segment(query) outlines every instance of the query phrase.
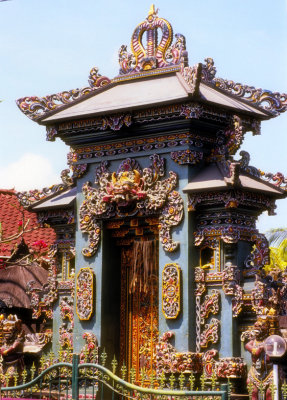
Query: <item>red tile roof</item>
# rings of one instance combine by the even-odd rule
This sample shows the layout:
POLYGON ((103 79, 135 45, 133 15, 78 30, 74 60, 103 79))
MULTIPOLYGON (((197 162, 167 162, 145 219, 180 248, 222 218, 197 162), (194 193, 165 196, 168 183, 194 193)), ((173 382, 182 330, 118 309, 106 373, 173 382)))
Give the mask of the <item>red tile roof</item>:
MULTIPOLYGON (((14 189, 10 190, 0 190, 0 212, 1 234, 2 240, 18 234, 20 229, 24 226, 26 226, 25 232, 23 236, 25 242, 30 248, 34 242, 42 240, 49 246, 55 241, 56 237, 54 230, 52 228, 44 227, 39 227, 36 214, 25 210, 19 202, 14 189)), ((7 243, 0 243, 0 256, 10 256, 12 249, 14 249, 15 245, 21 243, 22 236, 20 236, 7 243)))

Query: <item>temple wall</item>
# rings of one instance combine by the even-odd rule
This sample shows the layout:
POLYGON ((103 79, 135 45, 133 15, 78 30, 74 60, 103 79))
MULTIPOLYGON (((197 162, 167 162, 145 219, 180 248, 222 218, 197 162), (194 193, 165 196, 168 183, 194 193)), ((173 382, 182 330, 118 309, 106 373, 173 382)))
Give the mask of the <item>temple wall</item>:
MULTIPOLYGON (((172 239, 179 244, 179 248, 171 253, 164 250, 160 242, 159 245, 159 337, 166 331, 172 330, 175 334, 174 345, 180 351, 195 350, 195 333, 194 268, 198 263, 198 251, 193 245, 194 216, 187 211, 187 197, 182 191, 190 178, 199 168, 187 165, 179 165, 171 159, 170 152, 175 149, 171 147, 167 151, 159 149, 150 153, 140 154, 130 154, 123 156, 104 157, 109 161, 109 171, 116 171, 123 160, 129 157, 137 161, 142 169, 150 166, 149 155, 158 153, 165 161, 165 174, 162 179, 166 179, 171 170, 178 175, 178 182, 175 188, 181 195, 184 205, 184 215, 179 225, 171 228, 172 239), (176 319, 166 319, 162 311, 162 274, 165 264, 174 263, 178 264, 181 270, 181 296, 180 313, 176 319)), ((80 231, 78 220, 76 235, 76 277, 81 267, 91 267, 94 272, 96 284, 96 295, 94 303, 94 313, 89 321, 79 321, 75 313, 74 342, 74 351, 79 351, 83 344, 82 334, 87 331, 91 331, 97 336, 100 346, 103 341, 107 343, 107 334, 110 338, 110 342, 115 343, 110 347, 113 352, 116 340, 105 326, 112 326, 110 318, 118 318, 109 302, 113 302, 113 294, 109 294, 108 286, 113 293, 117 284, 111 284, 107 281, 114 278, 110 265, 110 256, 105 256, 114 249, 108 249, 106 231, 102 228, 102 235, 98 250, 93 257, 84 257, 81 250, 87 246, 88 237, 80 231)), ((84 199, 82 192, 82 186, 86 181, 94 182, 95 170, 100 164, 91 162, 87 173, 78 182, 77 208, 79 210, 84 199)), ((177 151, 186 149, 186 146, 175 147, 177 151)), ((116 263, 115 259, 111 262, 116 263)))

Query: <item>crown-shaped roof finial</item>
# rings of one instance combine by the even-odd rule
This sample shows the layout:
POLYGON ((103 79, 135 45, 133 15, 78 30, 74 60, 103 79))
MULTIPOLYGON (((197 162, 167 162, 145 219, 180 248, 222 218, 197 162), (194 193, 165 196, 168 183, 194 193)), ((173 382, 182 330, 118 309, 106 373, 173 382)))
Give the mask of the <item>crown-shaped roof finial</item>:
POLYGON ((158 17, 158 9, 156 9, 154 4, 152 4, 148 13, 146 20, 139 24, 135 29, 132 36, 131 45, 132 53, 128 53, 127 46, 123 45, 119 51, 120 75, 134 73, 141 71, 145 71, 157 68, 164 68, 183 64, 187 65, 187 55, 184 36, 179 34, 175 35, 176 39, 173 45, 173 32, 171 24, 165 19, 158 17), (144 33, 146 33, 146 45, 143 43, 144 33), (158 35, 158 31, 161 31, 161 35, 158 35))

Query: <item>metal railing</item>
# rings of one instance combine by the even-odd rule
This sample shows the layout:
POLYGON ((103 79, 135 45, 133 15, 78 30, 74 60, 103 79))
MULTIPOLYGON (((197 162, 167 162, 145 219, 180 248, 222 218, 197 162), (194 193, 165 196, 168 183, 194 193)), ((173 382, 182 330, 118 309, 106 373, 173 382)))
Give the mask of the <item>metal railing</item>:
MULTIPOLYGON (((28 399, 71 400, 105 400, 109 399, 114 400, 122 399, 163 400, 228 400, 228 394, 227 385, 221 385, 220 390, 193 390, 194 379, 181 374, 176 379, 174 375, 157 377, 152 377, 149 381, 149 387, 145 387, 135 384, 133 377, 130 383, 115 374, 115 368, 111 371, 103 365, 92 363, 79 363, 79 355, 73 354, 72 363, 62 362, 49 366, 36 377, 27 382, 13 386, 1 387, 1 396, 0 400, 4 398, 23 398, 28 399)), ((142 376, 142 383, 144 380, 144 376, 142 376)))

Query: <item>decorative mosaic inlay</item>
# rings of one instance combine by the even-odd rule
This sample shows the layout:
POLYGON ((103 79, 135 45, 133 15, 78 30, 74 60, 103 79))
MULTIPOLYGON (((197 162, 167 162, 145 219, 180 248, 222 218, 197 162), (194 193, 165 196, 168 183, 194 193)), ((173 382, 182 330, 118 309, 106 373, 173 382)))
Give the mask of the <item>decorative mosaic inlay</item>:
POLYGON ((85 332, 82 337, 85 341, 85 344, 82 349, 80 353, 80 363, 98 363, 98 342, 97 338, 95 334, 91 332, 85 332))
POLYGON ((94 275, 92 269, 88 267, 83 267, 85 268, 81 268, 77 275, 76 284, 76 311, 78 316, 80 320, 89 320, 94 310, 94 296, 95 296, 93 287, 94 275))
POLYGON ((110 129, 114 131, 118 131, 124 126, 129 127, 132 123, 131 113, 124 114, 117 114, 104 117, 91 118, 89 119, 65 122, 60 124, 56 130, 55 126, 52 131, 50 127, 47 127, 47 141, 55 141, 55 136, 63 131, 67 132, 68 131, 70 132, 76 130, 89 130, 92 128, 95 130, 104 131, 110 129))
POLYGON ((60 303, 60 314, 61 318, 64 322, 67 318, 72 325, 73 328, 74 320, 73 303, 74 305, 73 299, 66 296, 65 296, 61 298, 60 303))
POLYGON ((180 273, 181 273, 179 265, 175 263, 166 264, 163 270, 162 275, 162 307, 163 313, 166 319, 175 319, 178 317, 180 310, 180 303, 181 299, 180 292, 180 273))

